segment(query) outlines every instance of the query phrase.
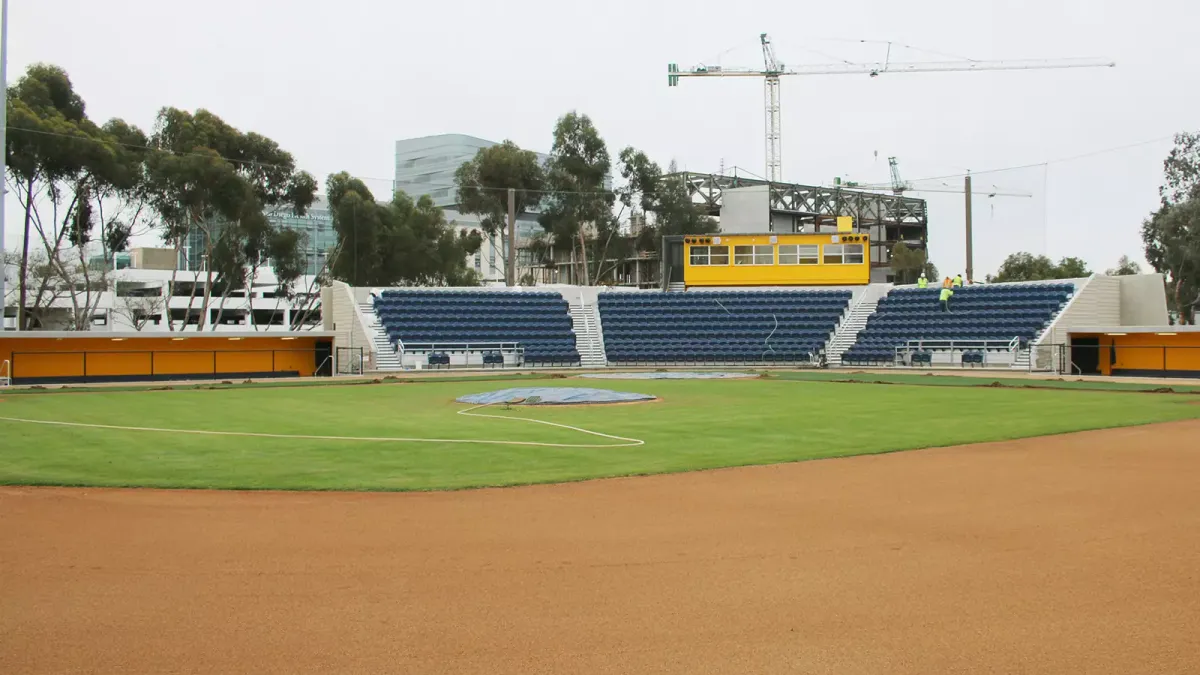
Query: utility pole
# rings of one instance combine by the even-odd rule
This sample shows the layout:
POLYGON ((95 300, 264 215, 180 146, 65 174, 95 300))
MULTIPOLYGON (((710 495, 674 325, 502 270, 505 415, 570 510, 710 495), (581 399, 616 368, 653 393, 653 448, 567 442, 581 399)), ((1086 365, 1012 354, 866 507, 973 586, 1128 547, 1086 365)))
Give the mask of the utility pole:
POLYGON ((515 201, 515 188, 508 188, 507 193, 507 203, 508 243, 508 262, 506 274, 507 285, 511 287, 516 286, 518 281, 517 274, 517 241, 516 224, 515 201))
POLYGON ((972 216, 972 180, 969 172, 965 177, 964 181, 965 201, 965 234, 966 272, 967 282, 973 282, 973 247, 972 216))
MULTIPOLYGON (((6 279, 5 216, 6 153, 7 71, 7 46, 8 0, 1 0, 0 19, 0 331, 4 331, 6 299, 6 279)), ((16 313, 20 317, 20 307, 16 313)))

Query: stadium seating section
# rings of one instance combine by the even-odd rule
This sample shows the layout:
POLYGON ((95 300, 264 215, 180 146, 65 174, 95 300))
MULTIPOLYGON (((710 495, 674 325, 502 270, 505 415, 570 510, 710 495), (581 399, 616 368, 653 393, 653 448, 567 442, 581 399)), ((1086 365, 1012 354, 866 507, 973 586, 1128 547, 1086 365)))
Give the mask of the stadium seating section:
POLYGON ((477 343, 483 350, 487 343, 520 343, 526 365, 576 365, 580 362, 567 303, 560 294, 553 292, 510 292, 411 290, 385 290, 373 303, 391 342, 403 341, 407 345, 425 343, 439 343, 439 351, 446 349, 446 343, 477 343))
POLYGON ((988 341, 988 348, 999 347, 1016 339, 1024 343, 1032 340, 1058 313, 1074 291, 1073 284, 1023 284, 1019 285, 983 285, 958 288, 950 302, 950 313, 942 312, 939 300, 940 288, 897 288, 882 299, 854 344, 842 357, 842 363, 849 364, 893 363, 897 347, 903 347, 910 341, 988 341))
POLYGON ((817 291, 773 291, 656 293, 612 292, 599 294, 599 306, 607 356, 610 363, 745 362, 805 362, 818 355, 846 309, 851 295, 849 291, 821 290, 817 291))

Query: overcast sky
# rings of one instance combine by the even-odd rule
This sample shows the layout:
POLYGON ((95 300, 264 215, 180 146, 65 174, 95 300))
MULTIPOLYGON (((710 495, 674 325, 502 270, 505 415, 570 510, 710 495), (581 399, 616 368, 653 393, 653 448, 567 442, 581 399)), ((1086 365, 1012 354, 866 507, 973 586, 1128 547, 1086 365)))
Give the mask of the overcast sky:
MULTIPOLYGON (((454 131, 547 151, 555 118, 574 108, 591 116, 614 154, 627 144, 640 148, 664 165, 674 158, 682 169, 716 172, 721 164, 764 173, 762 83, 756 79, 685 79, 678 88, 667 88, 666 63, 761 66, 757 35, 767 30, 786 65, 882 59, 886 46, 851 40, 894 41, 892 60, 943 60, 937 53, 980 59, 1104 56, 1119 63, 1116 69, 784 78, 782 87, 783 171, 788 182, 828 185, 836 175, 865 182, 887 181, 887 156, 897 155, 906 180, 1037 163, 1148 141, 1199 128, 1200 92, 1195 86, 1200 43, 1194 36, 1200 4, 1190 0, 909 0, 858 0, 854 3, 729 1, 573 3, 544 0, 410 2, 283 0, 10 0, 8 72, 12 82, 34 61, 64 66, 97 122, 116 116, 149 128, 159 107, 208 108, 232 124, 273 137, 321 180, 343 169, 367 179, 378 195, 386 195, 393 171, 392 144, 396 139, 454 131)), ((1010 251, 1082 256, 1100 272, 1126 253, 1141 257, 1138 225, 1154 206, 1169 139, 1071 161, 977 176, 976 187, 1033 195, 976 199, 976 275, 991 272, 1010 251)), ((959 271, 964 263, 962 195, 928 193, 933 261, 945 272, 959 271)), ((17 245, 16 201, 10 197, 7 245, 17 245)), ((958 177, 921 184, 961 187, 958 177)))

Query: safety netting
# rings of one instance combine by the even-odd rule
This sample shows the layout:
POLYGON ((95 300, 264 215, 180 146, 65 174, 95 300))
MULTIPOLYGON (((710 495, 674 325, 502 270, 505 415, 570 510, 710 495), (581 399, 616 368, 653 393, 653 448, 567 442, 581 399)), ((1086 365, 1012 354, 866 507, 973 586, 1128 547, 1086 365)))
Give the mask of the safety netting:
POLYGON ((482 405, 502 404, 515 405, 547 405, 623 403, 655 400, 655 396, 647 394, 615 391, 602 389, 570 387, 524 387, 522 388, 511 388, 494 391, 461 396, 456 399, 459 403, 482 405))
POLYGON ((672 371, 670 372, 637 372, 615 373, 596 373, 582 374, 577 377, 583 378, 621 380, 696 380, 719 379, 738 379, 759 377, 753 373, 725 372, 678 372, 672 371))

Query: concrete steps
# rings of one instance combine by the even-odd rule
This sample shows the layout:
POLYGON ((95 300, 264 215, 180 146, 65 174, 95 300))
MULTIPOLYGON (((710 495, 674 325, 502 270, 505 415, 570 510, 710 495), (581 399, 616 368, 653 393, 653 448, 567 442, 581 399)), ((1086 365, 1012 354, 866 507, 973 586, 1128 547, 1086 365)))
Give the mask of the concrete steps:
POLYGON ((602 368, 607 366, 607 360, 604 348, 598 313, 595 306, 586 304, 581 301, 571 302, 569 307, 576 339, 576 347, 581 359, 581 366, 587 368, 602 368))
POLYGON ((377 349, 375 370, 382 372, 395 372, 403 370, 402 362, 399 353, 395 351, 377 314, 372 303, 360 303, 360 308, 372 332, 372 340, 377 349))

